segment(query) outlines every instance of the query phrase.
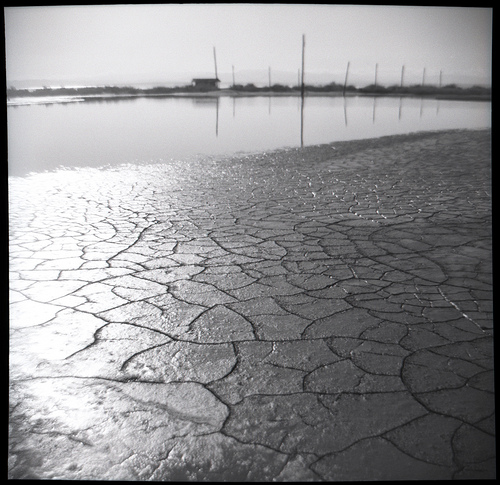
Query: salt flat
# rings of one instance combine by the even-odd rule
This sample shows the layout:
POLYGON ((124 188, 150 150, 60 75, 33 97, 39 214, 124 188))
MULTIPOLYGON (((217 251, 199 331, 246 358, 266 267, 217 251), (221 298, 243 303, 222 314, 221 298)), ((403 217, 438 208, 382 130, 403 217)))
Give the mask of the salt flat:
POLYGON ((10 254, 10 478, 136 480, 342 481, 346 480, 495 478, 493 359, 491 177, 490 130, 420 133, 256 154, 99 169, 62 170, 9 179, 10 254))

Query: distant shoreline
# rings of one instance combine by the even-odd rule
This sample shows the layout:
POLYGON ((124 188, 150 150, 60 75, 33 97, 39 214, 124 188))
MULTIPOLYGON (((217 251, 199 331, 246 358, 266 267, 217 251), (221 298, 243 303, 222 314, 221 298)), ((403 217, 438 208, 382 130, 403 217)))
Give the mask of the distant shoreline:
MULTIPOLYGON (((280 85, 262 88, 249 84, 244 86, 212 90, 201 90, 186 86, 172 88, 168 87, 138 88, 127 86, 97 86, 73 88, 53 88, 19 89, 11 88, 7 89, 7 104, 15 104, 14 99, 61 98, 60 102, 76 100, 83 101, 114 99, 125 99, 141 97, 215 97, 298 96, 302 96, 301 89, 280 85)), ((334 83, 326 86, 304 86, 304 96, 308 97, 312 96, 333 97, 351 96, 420 97, 449 100, 491 101, 491 88, 476 86, 468 88, 463 88, 453 85, 441 87, 420 85, 404 87, 394 86, 390 87, 374 86, 368 86, 364 88, 356 88, 352 86, 342 86, 334 83)))

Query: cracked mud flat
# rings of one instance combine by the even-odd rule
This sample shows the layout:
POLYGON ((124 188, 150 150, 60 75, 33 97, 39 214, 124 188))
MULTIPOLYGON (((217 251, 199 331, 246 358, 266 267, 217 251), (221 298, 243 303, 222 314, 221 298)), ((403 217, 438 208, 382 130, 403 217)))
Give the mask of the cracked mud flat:
POLYGON ((284 481, 495 478, 491 223, 490 131, 486 130, 414 134, 236 157, 106 169, 79 169, 10 179, 10 430, 9 477, 42 479, 284 481))

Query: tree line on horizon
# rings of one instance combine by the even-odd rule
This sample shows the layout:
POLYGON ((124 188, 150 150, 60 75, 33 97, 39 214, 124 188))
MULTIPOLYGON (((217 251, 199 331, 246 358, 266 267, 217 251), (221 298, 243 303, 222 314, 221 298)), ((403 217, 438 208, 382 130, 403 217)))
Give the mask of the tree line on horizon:
MULTIPOLYGON (((405 94, 424 96, 431 95, 460 96, 460 95, 486 97, 491 96, 491 88, 482 86, 461 87, 455 84, 450 84, 442 86, 416 84, 405 86, 392 85, 386 86, 372 84, 359 88, 352 85, 345 85, 332 82, 324 85, 304 85, 304 91, 322 93, 356 93, 380 95, 405 94)), ((46 87, 33 89, 9 87, 7 91, 7 97, 48 96, 93 96, 104 95, 127 96, 150 95, 166 95, 178 93, 198 93, 214 91, 214 89, 206 89, 189 85, 172 87, 160 86, 149 88, 142 88, 130 86, 107 86, 69 87, 54 88, 46 87)), ((219 91, 232 91, 240 93, 248 92, 253 93, 263 92, 286 93, 293 93, 300 91, 301 87, 278 84, 260 87, 252 83, 236 84, 224 89, 215 89, 219 91)))

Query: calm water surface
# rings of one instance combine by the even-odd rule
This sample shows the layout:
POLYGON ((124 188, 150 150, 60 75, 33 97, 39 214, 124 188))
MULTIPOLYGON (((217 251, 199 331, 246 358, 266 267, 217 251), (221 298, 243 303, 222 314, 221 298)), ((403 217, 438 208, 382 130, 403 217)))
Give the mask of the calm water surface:
POLYGON ((491 102, 453 101, 411 98, 335 97, 306 97, 303 106, 299 97, 222 97, 218 98, 148 98, 9 106, 7 110, 9 175, 21 175, 64 167, 96 167, 126 163, 156 163, 168 160, 203 155, 228 155, 240 152, 255 152, 287 147, 295 147, 427 130, 466 128, 474 129, 491 127, 491 102))

